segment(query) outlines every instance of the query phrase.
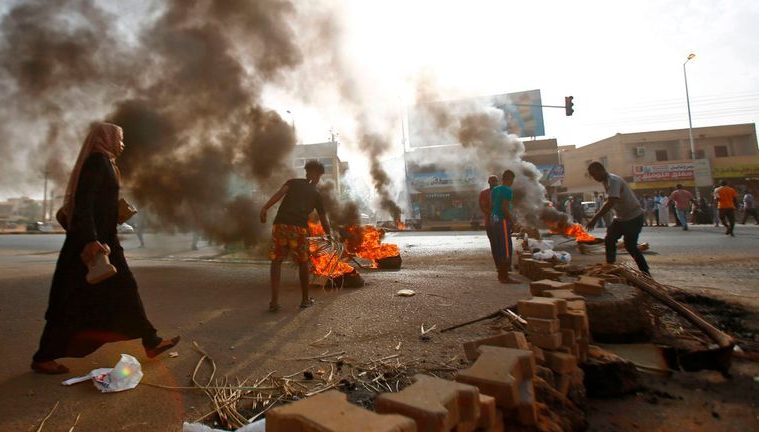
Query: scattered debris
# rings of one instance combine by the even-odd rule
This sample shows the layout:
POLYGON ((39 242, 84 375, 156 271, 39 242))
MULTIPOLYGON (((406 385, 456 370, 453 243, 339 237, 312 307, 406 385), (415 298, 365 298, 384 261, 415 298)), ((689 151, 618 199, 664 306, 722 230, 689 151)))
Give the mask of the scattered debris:
POLYGON ((506 309, 514 309, 517 305, 512 305, 482 317, 469 321, 459 324, 454 325, 441 330, 441 332, 446 332, 451 330, 480 322, 486 320, 501 317, 507 314, 506 309))
POLYGON ((67 386, 83 382, 91 379, 96 388, 104 393, 111 392, 116 392, 128 390, 135 388, 140 382, 143 376, 141 365, 137 359, 130 355, 126 354, 121 354, 121 360, 112 368, 101 368, 95 369, 86 375, 65 380, 61 384, 67 386))
POLYGON ((171 352, 169 352, 168 357, 171 358, 177 358, 179 355, 179 353, 175 351, 171 352))
POLYGON ((402 289, 398 291, 397 291, 396 295, 404 297, 408 297, 413 296, 417 293, 416 292, 410 289, 402 289))
POLYGON ((330 329, 327 334, 315 340, 308 345, 315 345, 323 341, 332 334, 332 330, 330 329))
POLYGON ((59 404, 59 401, 57 401, 53 408, 51 410, 47 415, 42 421, 36 431, 37 432, 41 432, 45 423, 52 415, 57 408, 59 404))
POLYGON ((430 328, 426 329, 424 328, 424 324, 422 324, 421 327, 420 331, 421 331, 420 337, 421 339, 426 341, 431 339, 431 336, 427 333, 429 333, 437 327, 436 324, 432 325, 430 328))
POLYGON ((69 430, 68 432, 73 432, 78 423, 79 419, 80 419, 81 413, 79 413, 76 418, 74 424, 69 430))

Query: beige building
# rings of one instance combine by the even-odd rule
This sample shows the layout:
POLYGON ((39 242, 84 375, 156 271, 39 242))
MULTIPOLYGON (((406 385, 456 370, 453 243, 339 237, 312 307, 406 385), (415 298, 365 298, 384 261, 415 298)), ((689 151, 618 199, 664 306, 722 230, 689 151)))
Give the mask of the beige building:
POLYGON ((303 169, 307 160, 317 160, 323 164, 325 168, 325 173, 322 178, 322 181, 330 181, 335 183, 338 196, 342 193, 341 175, 348 169, 348 163, 340 161, 337 154, 338 141, 330 141, 322 143, 296 145, 292 154, 293 167, 299 177, 304 175, 303 169))
POLYGON ((602 186, 587 175, 587 166, 593 161, 600 161, 609 171, 621 176, 630 183, 631 188, 641 191, 667 190, 679 183, 692 188, 698 183, 700 192, 706 193, 713 182, 720 179, 720 173, 740 174, 753 172, 754 165, 759 169, 759 151, 757 144, 755 123, 697 128, 693 129, 696 164, 691 160, 688 128, 684 129, 621 134, 578 148, 560 147, 561 162, 564 166, 565 174, 563 185, 568 193, 583 193, 587 199, 596 191, 602 191, 602 186), (745 169, 737 173, 729 169, 732 163, 742 163, 745 169))

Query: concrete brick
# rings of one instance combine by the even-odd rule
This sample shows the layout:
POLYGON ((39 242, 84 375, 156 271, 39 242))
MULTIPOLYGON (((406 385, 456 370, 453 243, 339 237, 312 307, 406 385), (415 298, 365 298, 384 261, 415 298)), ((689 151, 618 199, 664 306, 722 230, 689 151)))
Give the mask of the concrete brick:
POLYGON ((518 406, 517 411, 517 418, 519 423, 526 426, 532 426, 537 425, 538 417, 537 407, 534 403, 532 404, 522 404, 518 406))
POLYGON ((582 337, 589 334, 589 325, 587 315, 581 311, 571 310, 557 316, 560 321, 560 327, 563 329, 570 329, 575 331, 576 336, 579 335, 582 337))
POLYGON ((518 303, 518 313, 524 318, 556 319, 558 315, 567 312, 567 305, 565 300, 542 297, 534 297, 527 300, 520 300, 518 303))
POLYGON ((553 280, 547 279, 544 279, 536 281, 530 283, 530 291, 533 296, 542 296, 543 292, 548 290, 567 289, 571 290, 574 285, 573 283, 561 282, 553 280))
POLYGON ((554 298, 558 298, 566 300, 569 304, 570 301, 582 300, 584 303, 584 297, 581 296, 568 289, 557 289, 553 290, 548 290, 544 292, 544 297, 554 298))
POLYGON ((595 296, 602 295, 605 291, 605 281, 599 278, 587 276, 582 275, 575 283, 574 292, 585 295, 591 295, 595 296))
POLYGON ((524 403, 534 403, 534 393, 532 379, 535 373, 534 357, 531 351, 488 346, 480 346, 481 354, 473 366, 460 372, 456 377, 457 381, 478 387, 481 393, 495 398, 496 406, 507 412, 524 403))
POLYGON ((562 332, 552 333, 553 334, 528 333, 528 338, 531 343, 543 349, 552 350, 557 349, 562 346, 562 332))
POLYGON ((351 432, 356 430, 357 425, 361 425, 361 431, 382 432, 416 432, 417 428, 414 420, 398 415, 381 415, 347 402, 345 394, 338 391, 329 391, 283 406, 271 409, 266 415, 266 432, 351 432))
POLYGON ((550 319, 530 318, 526 318, 527 324, 527 328, 528 332, 533 333, 549 334, 558 332, 560 329, 560 321, 557 319, 550 319))
POLYGON ((485 431, 491 431, 496 429, 498 423, 503 424, 503 419, 497 416, 497 411, 495 398, 486 395, 480 394, 479 397, 480 415, 476 422, 461 424, 457 427, 456 432, 462 432, 466 429, 472 428, 472 430, 485 431))
POLYGON ((380 394, 375 401, 375 411, 380 414, 398 414, 415 420, 418 431, 447 432, 463 423, 470 426, 463 425, 460 429, 473 431, 480 416, 480 407, 479 390, 473 386, 420 374, 414 377, 415 382, 400 392, 380 394))
POLYGON ((542 365, 545 363, 545 358, 543 349, 532 344, 530 344, 530 348, 533 353, 535 360, 537 364, 542 365))
POLYGON ((545 351, 546 364, 552 371, 559 373, 569 373, 573 371, 577 368, 577 358, 572 355, 560 352, 552 351, 545 351))
POLYGON ((531 279, 537 265, 538 260, 530 258, 526 258, 520 261, 520 274, 521 274, 531 279))
POLYGON ((519 332, 508 332, 494 336, 477 340, 464 343, 463 346, 466 358, 471 361, 476 360, 480 355, 478 348, 483 345, 495 346, 520 349, 529 349, 529 345, 523 333, 519 332))
POLYGON ((574 300, 568 300, 567 303, 567 310, 573 311, 577 311, 585 313, 587 312, 586 304, 584 299, 578 299, 574 300))
POLYGON ((566 276, 566 273, 556 270, 552 268, 541 268, 539 274, 542 279, 547 279, 551 280, 560 281, 562 276, 566 276))
POLYGON ((560 332, 562 335, 562 345, 571 347, 576 344, 578 339, 574 330, 570 329, 561 329, 560 332))
POLYGON ((589 276, 585 275, 580 275, 577 282, 581 284, 588 285, 593 285, 601 287, 605 287, 606 280, 596 277, 589 276))

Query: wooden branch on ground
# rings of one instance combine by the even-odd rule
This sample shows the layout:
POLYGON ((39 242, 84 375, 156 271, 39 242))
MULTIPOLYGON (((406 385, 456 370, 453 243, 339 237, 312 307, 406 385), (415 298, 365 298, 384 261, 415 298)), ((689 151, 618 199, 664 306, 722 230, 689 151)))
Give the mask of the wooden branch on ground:
POLYGON ((657 282, 651 278, 633 269, 621 266, 619 266, 620 274, 631 284, 642 290, 664 304, 694 325, 708 336, 721 348, 733 347, 736 344, 734 338, 720 330, 708 322, 696 312, 674 299, 667 293, 666 286, 657 282))
POLYGON ((473 324, 490 319, 496 318, 500 316, 507 315, 508 317, 508 313, 506 310, 514 307, 516 305, 513 305, 500 309, 497 311, 482 317, 469 321, 451 326, 441 330, 441 332, 446 332, 458 328, 473 324))

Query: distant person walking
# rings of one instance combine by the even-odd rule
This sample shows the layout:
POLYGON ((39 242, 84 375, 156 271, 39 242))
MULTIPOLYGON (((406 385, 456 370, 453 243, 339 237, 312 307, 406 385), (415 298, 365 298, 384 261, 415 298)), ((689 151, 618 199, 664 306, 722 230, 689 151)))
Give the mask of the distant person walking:
POLYGON ((325 234, 329 236, 331 231, 328 219, 322 203, 322 199, 316 187, 325 171, 324 165, 315 160, 309 160, 305 165, 306 178, 296 178, 288 180, 266 203, 260 211, 260 223, 266 223, 268 209, 278 202, 282 200, 272 227, 272 244, 269 256, 271 260, 270 272, 271 288, 271 301, 269 307, 270 312, 277 312, 280 307, 278 302, 282 263, 291 252, 299 267, 299 278, 302 296, 300 307, 305 308, 310 307, 315 301, 308 296, 309 268, 308 229, 308 216, 316 209, 325 234))
POLYGON ((669 197, 660 192, 659 191, 660 197, 659 195, 658 212, 659 225, 667 227, 669 223, 669 211, 670 201, 669 197))
POLYGON ((743 218, 741 223, 745 225, 749 215, 750 217, 751 215, 759 226, 759 214, 755 206, 754 199, 753 195, 750 190, 746 190, 746 191, 743 197, 743 205, 744 213, 743 218))
POLYGON ((654 198, 647 194, 644 197, 644 208, 646 220, 646 225, 650 227, 656 225, 656 204, 654 198))
POLYGON ((93 352, 106 343, 141 338, 147 357, 152 358, 176 345, 180 341, 178 336, 168 340, 161 339, 147 317, 139 294, 137 284, 127 264, 117 233, 120 174, 115 161, 124 149, 122 128, 111 123, 98 123, 93 126, 83 144, 68 183, 63 207, 56 216, 66 230, 66 237, 60 253, 53 277, 45 324, 38 350, 34 355, 31 368, 38 373, 49 374, 67 373, 69 369, 55 361, 63 357, 83 357, 93 352), (96 284, 90 284, 86 279, 88 264, 100 253, 108 254, 111 263, 117 270, 116 274, 96 284))
POLYGON ((669 199, 674 202, 676 216, 680 223, 683 230, 688 231, 688 216, 690 203, 694 201, 693 196, 689 191, 685 190, 681 184, 677 184, 675 190, 670 194, 669 199))
POLYGON ((644 223, 644 213, 639 201, 624 180, 617 175, 607 172, 604 166, 598 162, 592 162, 588 167, 588 172, 593 179, 603 184, 607 198, 603 205, 587 223, 586 228, 591 231, 598 220, 614 207, 616 213, 616 217, 608 228, 605 240, 606 260, 608 264, 616 262, 617 242, 623 236, 625 248, 635 261, 639 269, 643 272, 650 275, 649 267, 642 253, 638 247, 638 239, 644 223))
MULTIPOLYGON (((603 196, 603 194, 596 194, 594 198, 594 201, 596 205, 596 211, 597 211, 602 207, 605 200, 603 196)), ((598 226, 599 228, 603 228, 607 227, 607 217, 603 217, 598 219, 598 226)))
POLYGON ((719 215, 720 219, 726 228, 725 234, 734 237, 735 217, 735 213, 737 201, 737 191, 733 188, 729 186, 725 180, 722 180, 719 187, 714 191, 717 200, 719 215))
POLYGON ((498 186, 498 176, 492 175, 488 177, 489 187, 481 191, 479 197, 479 206, 483 214, 483 221, 488 238, 491 250, 491 254, 493 258, 496 269, 498 269, 498 262, 496 248, 496 244, 493 235, 491 219, 492 207, 492 190, 498 186))
POLYGON ((514 171, 506 170, 502 173, 501 184, 493 188, 491 200, 492 206, 491 216, 492 234, 495 243, 494 252, 494 258, 498 273, 498 280, 503 283, 518 283, 518 281, 510 278, 509 273, 511 269, 513 249, 511 239, 511 235, 513 227, 512 212, 513 191, 511 187, 515 177, 514 171))

